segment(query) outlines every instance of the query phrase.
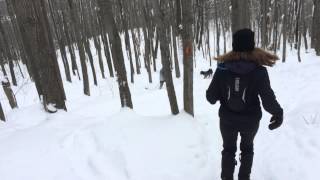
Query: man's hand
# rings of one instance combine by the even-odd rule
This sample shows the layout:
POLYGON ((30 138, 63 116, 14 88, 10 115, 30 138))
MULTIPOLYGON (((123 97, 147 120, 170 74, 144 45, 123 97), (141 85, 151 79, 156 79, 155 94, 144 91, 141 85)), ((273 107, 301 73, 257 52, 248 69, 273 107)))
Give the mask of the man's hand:
POLYGON ((283 116, 275 115, 273 116, 272 117, 270 121, 269 128, 271 130, 272 130, 276 129, 280 127, 283 121, 283 116))

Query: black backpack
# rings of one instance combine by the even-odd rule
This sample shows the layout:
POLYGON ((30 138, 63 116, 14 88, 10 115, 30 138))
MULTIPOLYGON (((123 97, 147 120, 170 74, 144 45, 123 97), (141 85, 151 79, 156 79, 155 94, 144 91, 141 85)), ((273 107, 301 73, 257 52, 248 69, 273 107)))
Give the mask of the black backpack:
POLYGON ((229 109, 235 112, 240 112, 244 111, 247 107, 247 100, 248 100, 247 96, 249 92, 250 88, 250 84, 251 80, 250 75, 241 75, 233 74, 230 76, 228 76, 225 82, 226 90, 226 102, 229 109))

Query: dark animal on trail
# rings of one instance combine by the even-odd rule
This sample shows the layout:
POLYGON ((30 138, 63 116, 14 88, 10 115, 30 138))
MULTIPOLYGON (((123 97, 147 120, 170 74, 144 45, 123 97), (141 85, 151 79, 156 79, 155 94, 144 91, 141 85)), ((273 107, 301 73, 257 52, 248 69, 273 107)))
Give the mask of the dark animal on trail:
POLYGON ((204 76, 204 78, 208 78, 212 76, 213 74, 213 72, 211 68, 207 71, 200 71, 200 74, 204 76))

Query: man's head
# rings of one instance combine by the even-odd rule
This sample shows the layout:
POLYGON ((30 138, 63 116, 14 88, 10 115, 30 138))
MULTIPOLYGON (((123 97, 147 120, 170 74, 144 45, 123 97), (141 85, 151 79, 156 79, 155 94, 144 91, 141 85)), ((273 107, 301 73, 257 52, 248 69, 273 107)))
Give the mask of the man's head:
POLYGON ((235 52, 246 52, 253 51, 255 47, 255 45, 254 36, 255 36, 253 31, 249 29, 245 28, 247 29, 243 29, 239 30, 233 34, 233 42, 232 44, 234 53, 235 52))

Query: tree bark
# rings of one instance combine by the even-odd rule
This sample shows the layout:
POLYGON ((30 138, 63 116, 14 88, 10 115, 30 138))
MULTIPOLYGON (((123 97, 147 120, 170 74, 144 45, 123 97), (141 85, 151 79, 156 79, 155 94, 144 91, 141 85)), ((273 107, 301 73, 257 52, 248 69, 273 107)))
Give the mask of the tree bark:
POLYGON ((177 48, 178 48, 177 45, 177 36, 176 38, 177 33, 175 32, 176 30, 177 29, 173 27, 171 28, 172 32, 172 42, 173 50, 175 71, 176 78, 180 78, 181 74, 180 71, 179 62, 177 48))
POLYGON ((93 57, 90 46, 89 40, 85 39, 83 41, 86 53, 89 59, 89 61, 91 68, 92 73, 94 82, 94 86, 95 85, 97 86, 98 84, 96 75, 96 71, 95 69, 93 57))
POLYGON ((68 25, 66 18, 66 14, 64 10, 62 12, 62 21, 64 28, 64 33, 66 38, 66 42, 68 46, 68 50, 71 58, 71 60, 73 75, 77 75, 80 81, 80 78, 81 80, 76 59, 74 48, 73 41, 72 43, 70 32, 67 30, 71 28, 72 29, 70 25, 68 25))
POLYGON ((143 7, 144 17, 145 28, 144 26, 143 29, 144 41, 145 47, 144 60, 146 69, 147 69, 149 81, 149 83, 152 83, 152 79, 151 66, 151 51, 150 47, 151 41, 148 35, 148 16, 145 7, 143 7))
POLYGON ((12 81, 12 84, 15 86, 17 86, 17 82, 14 70, 14 66, 13 59, 9 60, 9 65, 10 73, 12 81))
POLYGON ((268 38, 268 26, 269 18, 268 14, 269 10, 269 0, 260 0, 261 8, 261 43, 262 47, 266 49, 269 43, 268 38))
POLYGON ((101 46, 100 38, 96 36, 94 37, 93 37, 96 50, 98 55, 99 65, 101 73, 103 79, 105 79, 104 68, 102 57, 101 46))
POLYGON ((6 120, 3 109, 0 101, 0 120, 1 120, 5 122, 6 120))
POLYGON ((284 16, 282 26, 283 42, 283 49, 282 58, 282 62, 285 62, 286 61, 287 45, 287 32, 288 16, 288 9, 287 11, 288 6, 288 2, 286 1, 284 1, 284 16))
POLYGON ((238 30, 245 28, 251 28, 250 21, 250 0, 241 0, 243 1, 235 0, 231 0, 232 10, 232 33, 234 33, 238 30))
POLYGON ((74 3, 72 0, 68 0, 68 4, 70 11, 71 18, 74 32, 75 32, 75 37, 77 44, 79 52, 81 68, 82 70, 82 76, 84 89, 83 90, 85 95, 90 96, 89 78, 88 77, 86 60, 85 53, 85 49, 81 33, 78 29, 80 26, 79 18, 78 20, 77 17, 76 8, 74 3))
POLYGON ((314 0, 314 13, 313 17, 312 38, 315 50, 317 55, 320 56, 320 0, 314 0))
POLYGON ((5 81, 2 81, 3 91, 4 89, 5 95, 6 95, 10 105, 12 109, 16 108, 18 107, 17 103, 16 98, 11 88, 11 86, 9 81, 6 77, 5 81))
POLYGON ((109 72, 110 76, 110 77, 114 77, 114 73, 112 61, 111 56, 109 45, 109 41, 107 35, 106 36, 105 31, 102 35, 102 40, 104 44, 104 50, 106 59, 109 72))
POLYGON ((1 20, 0 22, 0 32, 2 36, 3 44, 4 45, 3 49, 7 49, 6 52, 8 58, 10 71, 12 82, 14 86, 17 86, 17 83, 14 71, 14 66, 13 61, 12 50, 10 48, 9 42, 8 42, 6 33, 5 33, 1 20))
POLYGON ((134 32, 137 30, 132 30, 131 33, 134 49, 135 56, 135 60, 136 70, 138 75, 141 74, 140 68, 141 68, 140 60, 139 55, 140 57, 140 52, 139 47, 140 49, 140 43, 138 43, 138 41, 137 34, 139 33, 134 32))
POLYGON ((192 26, 193 22, 192 13, 192 5, 191 3, 186 1, 182 1, 182 14, 183 12, 182 21, 183 26, 182 33, 183 53, 184 75, 184 86, 183 90, 184 98, 184 110, 191 115, 194 116, 193 92, 193 46, 192 41, 193 43, 193 38, 192 33, 193 35, 192 26))
POLYGON ((164 74, 166 85, 169 100, 170 104, 171 112, 174 115, 178 114, 179 112, 176 96, 175 90, 173 82, 171 69, 170 66, 170 58, 169 41, 170 31, 168 23, 167 24, 168 20, 165 14, 169 14, 166 11, 166 6, 165 6, 167 2, 166 0, 159 2, 161 4, 157 4, 157 10, 158 8, 157 16, 159 27, 159 36, 160 42, 161 58, 162 66, 164 70, 164 74))
POLYGON ((57 11, 55 11, 53 5, 53 1, 48 1, 50 10, 51 16, 53 23, 53 29, 57 39, 60 50, 61 58, 64 66, 65 72, 66 77, 67 81, 72 82, 71 77, 69 65, 66 52, 65 45, 66 44, 64 39, 62 35, 63 34, 62 25, 57 19, 58 19, 57 11))
POLYGON ((44 107, 47 112, 49 103, 58 109, 66 109, 65 103, 65 99, 66 99, 56 55, 51 32, 48 19, 46 6, 44 0, 36 0, 29 2, 19 0, 12 0, 14 8, 16 13, 19 26, 21 34, 22 34, 23 42, 29 60, 32 67, 32 72, 31 72, 34 76, 37 89, 39 95, 45 103, 44 102, 44 107))
POLYGON ((133 107, 130 90, 128 84, 126 70, 124 60, 123 53, 121 45, 121 41, 116 24, 112 10, 112 4, 110 0, 98 0, 98 4, 100 8, 100 12, 99 10, 100 15, 106 22, 105 24, 109 26, 106 29, 110 35, 109 37, 111 44, 112 55, 118 79, 117 79, 119 87, 120 98, 122 107, 128 107, 132 109, 133 107))

